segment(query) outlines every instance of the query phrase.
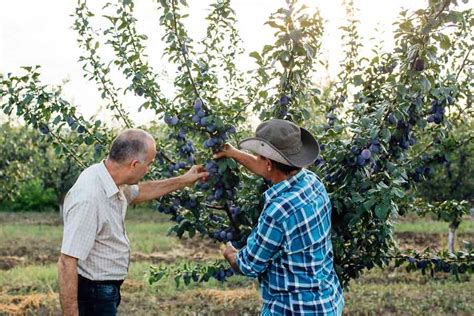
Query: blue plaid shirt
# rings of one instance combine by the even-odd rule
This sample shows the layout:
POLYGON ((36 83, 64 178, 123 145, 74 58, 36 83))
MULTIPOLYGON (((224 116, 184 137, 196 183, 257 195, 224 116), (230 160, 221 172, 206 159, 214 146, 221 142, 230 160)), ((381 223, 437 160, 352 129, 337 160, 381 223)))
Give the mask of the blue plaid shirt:
POLYGON ((257 225, 253 230, 247 240, 247 245, 238 252, 237 259, 237 264, 242 274, 251 277, 258 277, 261 286, 264 309, 274 315, 338 315, 342 313, 343 301, 342 290, 337 276, 333 266, 333 255, 331 239, 331 204, 327 193, 323 185, 314 173, 303 169, 295 175, 274 185, 264 193, 265 205, 257 225))

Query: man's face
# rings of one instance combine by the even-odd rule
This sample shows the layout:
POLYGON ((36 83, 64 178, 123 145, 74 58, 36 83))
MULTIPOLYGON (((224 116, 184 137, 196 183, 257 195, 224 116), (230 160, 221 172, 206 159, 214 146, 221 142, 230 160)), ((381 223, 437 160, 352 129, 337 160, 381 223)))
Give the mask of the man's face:
POLYGON ((257 155, 258 168, 257 173, 258 174, 267 180, 270 180, 272 173, 273 168, 269 159, 263 156, 259 155, 257 155))
POLYGON ((148 144, 149 149, 146 157, 143 163, 137 160, 132 161, 130 165, 130 184, 137 184, 145 175, 148 172, 149 168, 153 163, 155 159, 156 153, 156 146, 153 141, 152 143, 150 140, 149 146, 148 144))

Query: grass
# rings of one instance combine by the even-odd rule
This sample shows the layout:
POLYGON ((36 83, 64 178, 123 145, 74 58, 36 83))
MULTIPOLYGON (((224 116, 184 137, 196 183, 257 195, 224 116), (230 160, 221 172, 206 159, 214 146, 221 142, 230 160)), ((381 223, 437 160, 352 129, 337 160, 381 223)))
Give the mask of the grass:
POLYGON ((179 241, 174 237, 166 235, 170 225, 169 223, 144 223, 140 224, 136 223, 127 224, 127 233, 131 242, 131 246, 134 251, 150 254, 154 252, 169 251, 178 246, 179 246, 179 241))
POLYGON ((57 226, 28 224, 10 224, 6 225, 2 225, 2 230, 0 233, 0 237, 3 241, 7 242, 11 240, 24 239, 32 239, 40 241, 45 241, 52 242, 56 243, 61 241, 63 230, 62 232, 62 227, 57 226))
MULTIPOLYGON (((147 274, 150 265, 157 262, 166 262, 172 266, 195 260, 194 255, 201 251, 203 260, 221 252, 217 245, 196 241, 181 241, 166 235, 170 224, 165 216, 149 209, 135 208, 128 211, 126 222, 128 234, 132 244, 132 260, 128 278, 123 286, 120 312, 125 315, 258 315, 261 303, 256 282, 242 276, 234 277, 222 284, 214 279, 207 283, 176 287, 174 280, 167 278, 151 286, 147 283, 147 274)), ((9 268, 0 271, 0 315, 7 314, 47 315, 59 313, 56 259, 59 254, 62 232, 62 228, 56 214, 5 214, 0 214, 0 259, 12 257, 25 258, 9 268)), ((349 315, 447 315, 472 315, 474 304, 472 297, 474 278, 464 277, 461 283, 446 274, 440 274, 433 278, 416 273, 408 273, 401 269, 388 268, 384 270, 373 269, 351 283, 350 289, 345 291, 346 308, 345 313, 349 315)), ((447 224, 427 219, 411 219, 396 224, 396 233, 402 234, 431 236, 431 239, 446 239, 447 224)), ((467 220, 460 225, 459 233, 471 238, 474 233, 474 222, 467 220)))
MULTIPOLYGON (((412 220, 405 220, 400 222, 395 225, 395 232, 400 233, 407 232, 429 234, 447 234, 449 224, 446 222, 432 220, 428 218, 416 218, 412 220)), ((470 220, 467 216, 461 223, 457 231, 458 234, 474 234, 474 221, 470 220)))
POLYGON ((0 292, 5 294, 14 295, 18 294, 21 295, 26 295, 35 292, 46 293, 52 291, 57 292, 58 289, 57 284, 57 264, 49 264, 47 265, 40 265, 18 266, 6 271, 0 271, 0 292))
POLYGON ((375 269, 366 273, 359 279, 352 282, 350 290, 345 292, 346 310, 352 314, 386 314, 409 315, 469 315, 474 309, 474 303, 470 289, 474 289, 474 279, 467 277, 463 277, 461 282, 456 281, 454 277, 443 273, 436 275, 434 279, 430 276, 424 276, 420 273, 408 273, 403 269, 389 268, 385 270, 375 269))

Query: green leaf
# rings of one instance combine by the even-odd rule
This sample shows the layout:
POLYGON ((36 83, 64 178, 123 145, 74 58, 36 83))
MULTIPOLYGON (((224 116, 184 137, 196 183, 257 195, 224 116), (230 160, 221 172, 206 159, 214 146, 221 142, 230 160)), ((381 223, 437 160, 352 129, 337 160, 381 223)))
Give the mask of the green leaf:
POLYGON ((375 208, 375 214, 379 219, 384 220, 386 219, 390 211, 390 208, 385 204, 377 204, 375 208))
POLYGON ((381 138, 386 141, 389 141, 391 137, 391 131, 390 133, 389 129, 382 129, 380 133, 381 138))
POLYGON ((376 203, 376 199, 374 198, 370 198, 370 199, 363 203, 364 207, 366 210, 370 210, 372 206, 376 203))
POLYGON ((254 51, 250 53, 249 56, 256 59, 259 63, 262 59, 259 53, 255 51, 254 51))
POLYGON ((271 45, 266 45, 263 47, 262 54, 264 55, 271 51, 274 47, 271 45))
POLYGON ((413 28, 413 27, 410 21, 408 20, 404 22, 399 25, 400 29, 406 32, 411 32, 413 28))
POLYGON ((363 84, 362 76, 360 75, 355 75, 353 78, 354 85, 358 86, 359 85, 363 84))
POLYGON ((405 196, 405 192, 403 191, 398 188, 392 188, 391 193, 400 198, 403 198, 405 196))
POLYGON ((232 169, 236 169, 238 166, 235 160, 233 159, 227 159, 227 164, 228 168, 232 169))
POLYGON ((59 115, 57 116, 56 117, 53 122, 54 125, 57 125, 61 120, 61 116, 59 115))
POLYGON ((223 173, 227 168, 227 159, 221 159, 217 161, 218 168, 218 172, 221 173, 223 173))
POLYGON ((422 77, 420 81, 420 83, 421 87, 424 93, 429 92, 431 88, 431 84, 430 84, 429 80, 424 77, 422 77))
POLYGON ((440 34, 440 47, 445 50, 449 49, 451 46, 451 42, 448 36, 444 35, 445 34, 440 34))

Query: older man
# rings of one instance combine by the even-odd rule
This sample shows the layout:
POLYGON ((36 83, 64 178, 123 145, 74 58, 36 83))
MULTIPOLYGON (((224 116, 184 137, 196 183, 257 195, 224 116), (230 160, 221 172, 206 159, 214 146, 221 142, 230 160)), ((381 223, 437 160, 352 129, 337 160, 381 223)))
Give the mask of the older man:
POLYGON ((257 127, 256 136, 242 141, 239 146, 256 154, 255 156, 236 149, 227 144, 222 152, 216 154, 215 158, 229 157, 234 159, 252 172, 272 182, 272 186, 264 193, 264 208, 255 227, 248 238, 246 246, 239 251, 228 242, 224 255, 234 269, 249 277, 258 277, 261 287, 263 300, 262 315, 341 315, 344 304, 341 287, 333 266, 333 256, 331 238, 331 204, 327 193, 323 185, 314 173, 304 168, 315 161, 319 153, 318 143, 308 131, 288 121, 275 119, 264 122, 257 127))
POLYGON ((120 134, 113 142, 107 159, 84 170, 66 196, 64 204, 64 232, 60 258, 58 262, 60 299, 64 315, 115 315, 120 302, 120 286, 127 276, 130 259, 130 247, 124 224, 125 216, 128 204, 153 200, 171 192, 192 185, 198 180, 204 180, 209 176, 202 166, 194 166, 184 175, 164 180, 139 182, 147 172, 156 155, 155 141, 151 135, 144 131, 136 129, 129 129, 120 134))

